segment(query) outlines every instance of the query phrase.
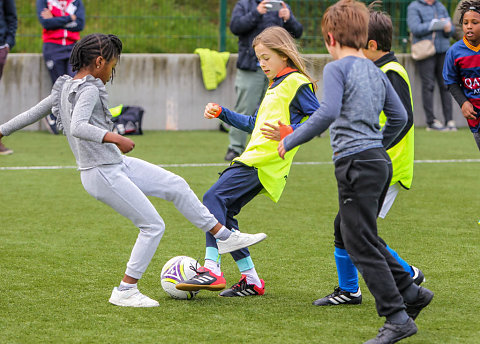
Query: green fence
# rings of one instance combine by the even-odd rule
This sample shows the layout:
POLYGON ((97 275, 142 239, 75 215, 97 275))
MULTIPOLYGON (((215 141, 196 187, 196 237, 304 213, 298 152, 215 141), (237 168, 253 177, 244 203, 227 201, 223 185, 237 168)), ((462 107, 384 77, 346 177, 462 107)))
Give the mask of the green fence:
MULTIPOLYGON (((237 38, 229 31, 230 14, 237 0, 136 0, 127 1, 83 0, 86 10, 86 23, 83 35, 94 32, 113 33, 118 35, 124 43, 124 51, 134 53, 191 53, 198 47, 237 52, 237 38)), ((326 53, 323 42, 320 25, 322 14, 328 6, 335 2, 334 0, 286 0, 295 16, 304 27, 304 33, 299 42, 304 53, 326 53)), ((16 0, 19 23, 16 46, 13 52, 41 52, 41 27, 37 18, 35 0, 16 0)), ((399 52, 407 51, 408 33, 406 22, 406 9, 411 0, 385 0, 382 8, 391 15, 394 26, 394 49, 399 52)), ((442 0, 452 14, 458 0, 442 0)))

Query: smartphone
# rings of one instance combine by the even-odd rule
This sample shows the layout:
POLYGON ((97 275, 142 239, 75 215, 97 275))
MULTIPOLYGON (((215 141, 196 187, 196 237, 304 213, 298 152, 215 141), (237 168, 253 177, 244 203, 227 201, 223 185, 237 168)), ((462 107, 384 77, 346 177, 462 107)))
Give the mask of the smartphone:
POLYGON ((283 1, 279 0, 270 0, 265 6, 267 7, 267 11, 270 12, 278 12, 283 7, 282 5, 283 1))

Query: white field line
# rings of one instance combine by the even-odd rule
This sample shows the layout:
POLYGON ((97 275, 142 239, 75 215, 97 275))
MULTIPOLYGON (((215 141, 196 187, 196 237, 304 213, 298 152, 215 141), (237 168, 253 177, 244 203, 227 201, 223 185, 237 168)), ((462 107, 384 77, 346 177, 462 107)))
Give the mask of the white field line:
MULTIPOLYGON (((72 169, 76 169, 76 166, 20 166, 16 167, 0 167, 0 171, 25 170, 49 170, 72 169)), ((480 162, 480 159, 447 159, 445 160, 415 160, 414 162, 417 164, 431 164, 454 163, 476 163, 480 162)), ((188 163, 184 164, 163 164, 157 165, 164 168, 177 167, 210 167, 221 166, 226 167, 229 165, 226 163, 188 163)), ((330 161, 328 162, 294 162, 293 165, 331 165, 334 163, 330 161)))

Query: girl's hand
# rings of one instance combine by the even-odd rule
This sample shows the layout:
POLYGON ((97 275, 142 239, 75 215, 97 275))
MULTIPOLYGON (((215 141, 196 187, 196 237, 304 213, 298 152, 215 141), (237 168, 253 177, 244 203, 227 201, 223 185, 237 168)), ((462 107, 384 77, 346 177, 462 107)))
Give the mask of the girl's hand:
POLYGON ((107 133, 104 137, 103 142, 106 143, 112 143, 116 145, 119 148, 122 153, 127 153, 131 151, 135 146, 135 143, 130 139, 119 134, 111 132, 107 132, 107 133))
POLYGON ((282 139, 279 143, 277 149, 279 155, 283 160, 286 153, 286 151, 284 145, 284 140, 282 139))
POLYGON ((465 101, 462 106, 461 108, 464 118, 468 120, 469 119, 473 120, 477 118, 476 117, 475 115, 478 113, 474 111, 474 107, 473 106, 469 101, 465 101))
POLYGON ((119 139, 119 142, 115 143, 122 153, 127 153, 131 151, 135 146, 135 145, 134 141, 128 138, 121 135, 119 135, 121 139, 119 139))
MULTIPOLYGON (((268 126, 270 128, 264 127, 260 128, 261 131, 265 138, 276 141, 280 141, 281 139, 280 131, 279 126, 274 125, 264 121, 264 125, 268 126)), ((280 125, 280 123, 282 122, 278 121, 280 125)))
POLYGON ((268 139, 274 140, 275 141, 279 141, 288 135, 293 132, 293 128, 291 126, 287 125, 286 125, 279 120, 278 122, 278 126, 265 122, 266 123, 263 123, 271 128, 266 128, 264 127, 259 129, 261 130, 263 135, 268 139))
POLYGON ((204 115, 204 117, 208 119, 217 118, 220 114, 222 110, 221 106, 215 103, 208 103, 205 108, 204 115))

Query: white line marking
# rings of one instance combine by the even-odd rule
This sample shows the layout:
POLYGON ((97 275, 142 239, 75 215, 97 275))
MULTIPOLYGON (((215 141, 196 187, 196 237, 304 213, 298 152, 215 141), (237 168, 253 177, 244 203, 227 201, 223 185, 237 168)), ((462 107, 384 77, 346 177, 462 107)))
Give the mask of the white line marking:
MULTIPOLYGON (((76 169, 76 166, 20 166, 16 167, 0 167, 0 171, 9 170, 49 170, 72 169, 76 169)), ((162 164, 156 165, 164 168, 175 167, 213 167, 217 166, 222 167, 228 167, 228 163, 188 163, 184 164, 162 164)), ((417 164, 421 164, 426 163, 430 164, 443 163, 476 163, 480 162, 480 159, 447 159, 445 160, 415 160, 414 163, 417 164)), ((334 163, 331 161, 327 162, 294 162, 293 165, 331 165, 334 163)))

